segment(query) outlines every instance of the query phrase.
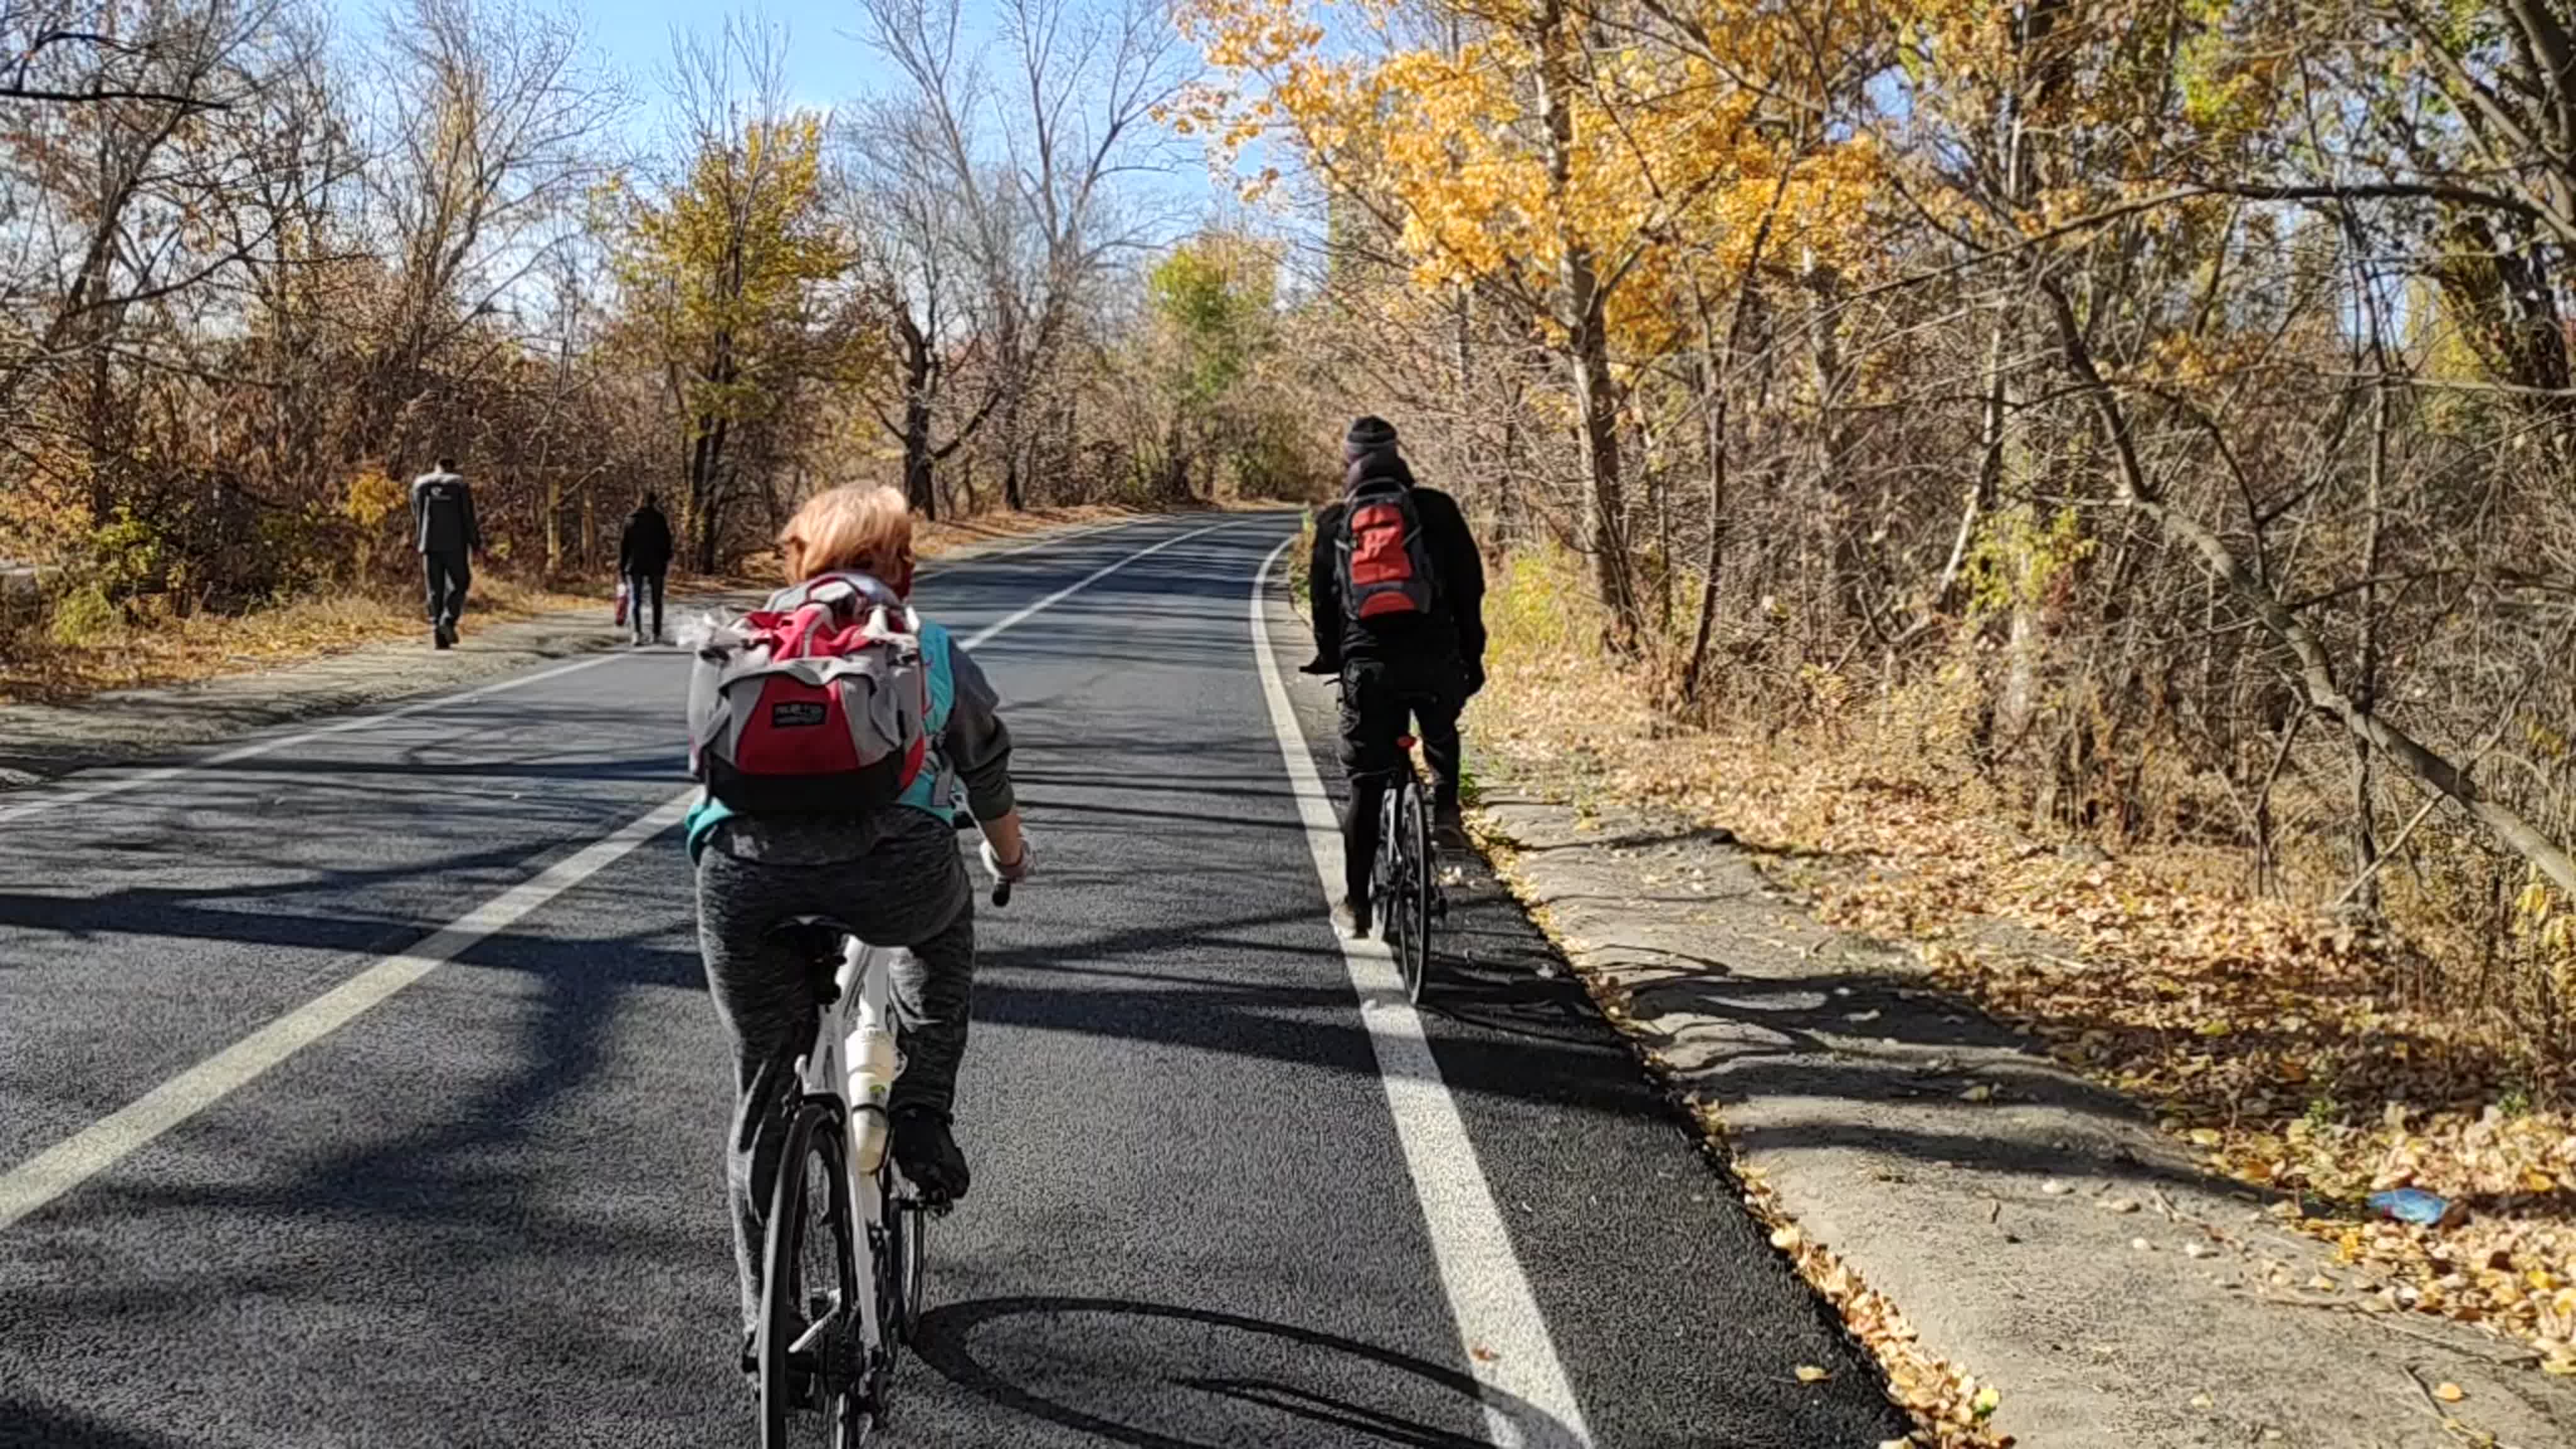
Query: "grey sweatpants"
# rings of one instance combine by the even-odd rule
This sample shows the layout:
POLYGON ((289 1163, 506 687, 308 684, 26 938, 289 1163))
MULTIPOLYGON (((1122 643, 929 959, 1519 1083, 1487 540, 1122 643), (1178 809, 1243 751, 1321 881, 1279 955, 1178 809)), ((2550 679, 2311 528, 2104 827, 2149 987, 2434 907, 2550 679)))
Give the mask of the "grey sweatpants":
POLYGON ((894 973, 904 1064, 889 1105, 950 1112, 968 1027, 974 960, 972 893, 951 826, 924 812, 894 806, 863 830, 775 830, 740 820, 720 825, 698 861, 700 943, 711 993, 734 1048, 738 1100, 728 1147, 728 1176, 745 1328, 757 1318, 761 1294, 760 1257, 778 1133, 762 1133, 781 1088, 793 1090, 794 1059, 812 1042, 817 1004, 804 964, 770 937, 775 927, 801 914, 833 917, 874 947, 908 947, 910 960, 894 973))

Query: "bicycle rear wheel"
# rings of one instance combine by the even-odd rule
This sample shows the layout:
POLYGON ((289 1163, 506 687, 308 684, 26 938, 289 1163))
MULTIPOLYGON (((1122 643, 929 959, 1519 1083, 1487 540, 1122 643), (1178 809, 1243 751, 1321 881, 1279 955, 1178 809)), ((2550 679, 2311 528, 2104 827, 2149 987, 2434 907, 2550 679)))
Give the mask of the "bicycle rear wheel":
POLYGON ((837 1114, 819 1101, 798 1105, 785 1129, 767 1227, 762 1315, 757 1334, 763 1449, 809 1446, 849 1449, 865 1440, 870 1420, 863 1375, 855 1370, 864 1358, 856 1257, 859 1241, 846 1162, 846 1137, 837 1114))
POLYGON ((1427 814, 1418 780, 1405 779, 1397 785, 1392 837, 1388 845, 1392 860, 1390 941, 1409 1002, 1420 1003, 1428 963, 1434 866, 1431 851, 1427 814))

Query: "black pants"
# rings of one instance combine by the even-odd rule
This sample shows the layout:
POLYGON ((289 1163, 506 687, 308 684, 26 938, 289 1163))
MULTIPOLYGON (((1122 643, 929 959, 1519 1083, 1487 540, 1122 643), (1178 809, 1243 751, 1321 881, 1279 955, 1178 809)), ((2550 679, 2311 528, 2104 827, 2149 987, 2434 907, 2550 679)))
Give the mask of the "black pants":
POLYGON ((805 864, 736 857, 735 825, 721 825, 698 861, 699 938, 708 981, 736 1060, 737 1105, 728 1156, 743 1323, 750 1329, 761 1301, 760 1254, 773 1164, 757 1155, 776 1148, 757 1131, 780 1084, 793 1082, 793 1063, 811 1040, 816 1011, 811 982, 797 959, 783 953, 768 932, 791 915, 814 914, 838 918, 872 944, 910 947, 893 972, 904 1065, 891 1093, 890 1108, 917 1106, 949 1116, 969 1029, 975 949, 973 895, 950 824, 920 811, 889 806, 887 827, 856 860, 805 864))
POLYGON ((1418 664, 1355 659, 1344 665, 1339 754, 1349 783, 1349 800, 1343 824, 1347 892, 1354 903, 1367 899, 1371 865, 1377 846, 1383 797, 1397 770, 1410 767, 1397 745, 1409 721, 1416 723, 1423 750, 1435 776, 1434 808, 1457 806, 1460 798, 1461 746, 1457 720, 1466 700, 1462 671, 1454 661, 1438 660, 1418 664))
POLYGON ((628 575, 628 596, 629 621, 635 641, 657 640, 662 636, 665 574, 658 572, 639 572, 628 575), (651 601, 651 630, 646 632, 644 609, 648 589, 651 601))
POLYGON ((461 617, 471 574, 468 554, 464 551, 435 550, 422 552, 428 620, 436 627, 453 631, 461 617))

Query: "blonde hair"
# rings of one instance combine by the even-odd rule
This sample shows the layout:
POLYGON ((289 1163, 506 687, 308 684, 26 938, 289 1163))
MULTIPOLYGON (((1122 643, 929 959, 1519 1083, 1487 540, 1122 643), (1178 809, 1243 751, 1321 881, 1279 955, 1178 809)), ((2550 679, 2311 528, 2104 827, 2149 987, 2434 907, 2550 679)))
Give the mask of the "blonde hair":
POLYGON ((843 570, 868 572, 898 589, 906 585, 913 561, 913 520, 904 493, 890 485, 872 488, 852 485, 827 490, 808 499, 778 537, 789 582, 802 583, 818 575, 843 570))

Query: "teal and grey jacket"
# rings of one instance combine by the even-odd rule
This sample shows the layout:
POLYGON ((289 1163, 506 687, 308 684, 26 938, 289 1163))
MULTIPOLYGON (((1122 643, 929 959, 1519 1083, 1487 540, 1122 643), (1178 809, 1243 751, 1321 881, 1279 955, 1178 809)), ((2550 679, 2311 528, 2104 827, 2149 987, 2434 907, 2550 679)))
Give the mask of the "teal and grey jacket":
MULTIPOLYGON (((924 619, 919 633, 928 677, 929 706, 925 717, 931 756, 897 806, 927 812, 947 823, 961 784, 970 814, 986 822, 1008 813, 1016 806, 1009 765, 1012 746, 1009 732, 998 713, 998 695, 977 663, 943 626, 924 619)), ((686 841, 693 861, 719 826, 733 820, 737 832, 759 826, 703 792, 686 819, 686 841)), ((816 822, 799 821, 799 829, 810 829, 816 822)))

